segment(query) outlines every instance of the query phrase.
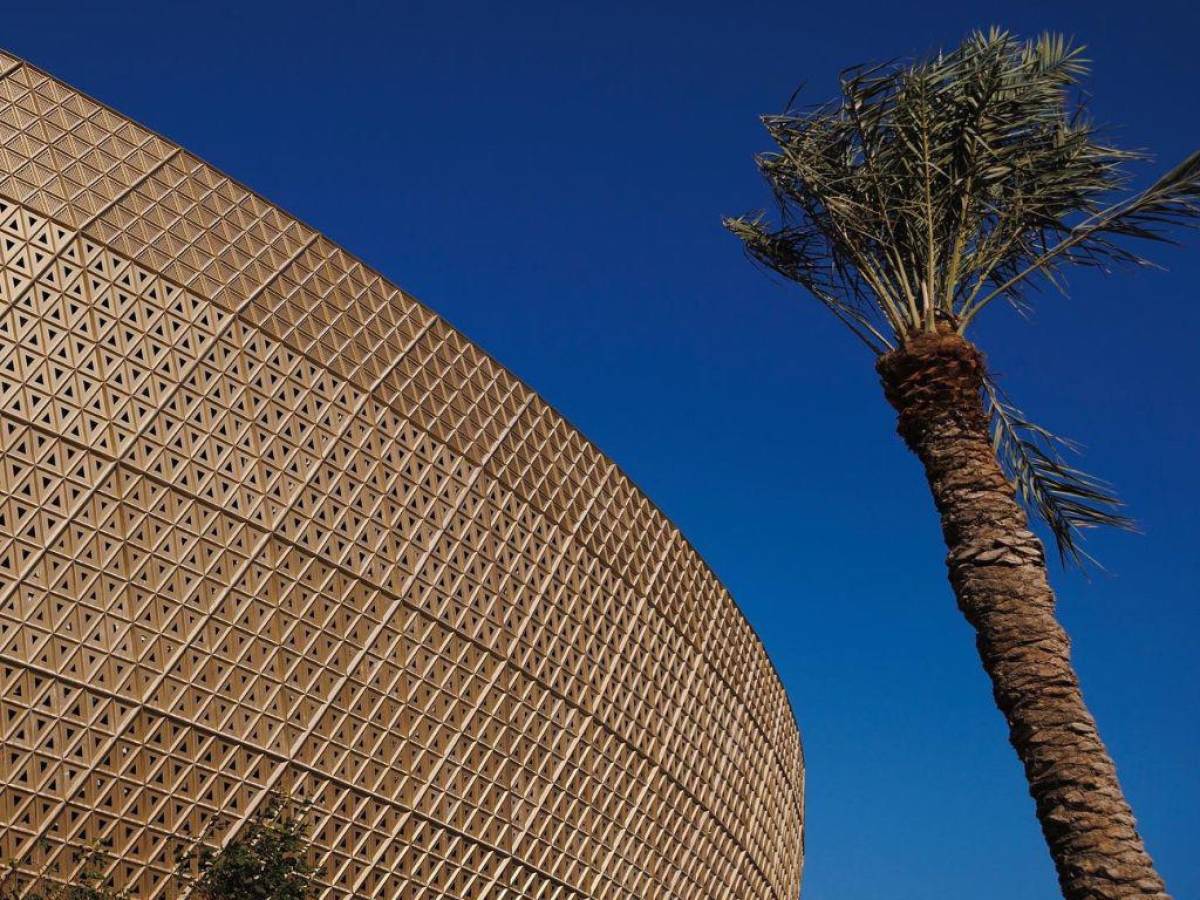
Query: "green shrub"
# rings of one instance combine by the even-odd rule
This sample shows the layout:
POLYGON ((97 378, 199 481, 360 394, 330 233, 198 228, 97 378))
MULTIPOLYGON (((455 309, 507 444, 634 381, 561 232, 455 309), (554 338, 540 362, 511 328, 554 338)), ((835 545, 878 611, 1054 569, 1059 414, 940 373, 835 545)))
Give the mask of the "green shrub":
MULTIPOLYGON (((219 849, 197 842, 180 855, 177 871, 187 895, 200 900, 304 900, 315 895, 317 890, 315 879, 322 871, 306 862, 309 843, 308 804, 274 792, 225 846, 219 849)), ((93 900, 90 896, 81 896, 78 900, 93 900)))

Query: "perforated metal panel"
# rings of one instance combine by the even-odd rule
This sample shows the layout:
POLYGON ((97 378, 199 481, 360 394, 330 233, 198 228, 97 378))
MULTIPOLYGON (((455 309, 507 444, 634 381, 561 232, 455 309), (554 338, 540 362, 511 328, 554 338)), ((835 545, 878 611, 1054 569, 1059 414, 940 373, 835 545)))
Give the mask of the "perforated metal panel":
POLYGON ((0 53, 0 858, 19 857, 26 874, 70 877, 73 850, 97 839, 111 843, 113 881, 144 896, 174 896, 172 848, 216 814, 240 824, 272 790, 287 789, 314 800, 315 852, 330 897, 795 898, 800 880, 803 772, 798 733, 783 689, 757 639, 724 590, 679 533, 611 463, 532 392, 435 315, 323 237, 182 150, 24 63, 0 53))

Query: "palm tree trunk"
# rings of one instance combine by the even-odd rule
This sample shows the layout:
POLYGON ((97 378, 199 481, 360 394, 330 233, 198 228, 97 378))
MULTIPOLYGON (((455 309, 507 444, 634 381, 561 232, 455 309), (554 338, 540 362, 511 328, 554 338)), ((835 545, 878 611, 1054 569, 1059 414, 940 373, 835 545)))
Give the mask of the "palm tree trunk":
POLYGON ((898 432, 923 464, 943 528, 950 580, 961 610, 976 631, 979 655, 993 685, 994 696, 1009 725, 1010 740, 1024 766, 1038 815, 1066 900, 1112 900, 1116 898, 1169 898, 1139 835, 1112 762, 1083 699, 1069 656, 1069 640, 1054 616, 1055 597, 1048 583, 1042 543, 1027 528, 1027 519, 996 459, 981 396, 983 361, 978 349, 955 333, 920 336, 881 358, 877 365, 889 403, 898 411, 898 432))

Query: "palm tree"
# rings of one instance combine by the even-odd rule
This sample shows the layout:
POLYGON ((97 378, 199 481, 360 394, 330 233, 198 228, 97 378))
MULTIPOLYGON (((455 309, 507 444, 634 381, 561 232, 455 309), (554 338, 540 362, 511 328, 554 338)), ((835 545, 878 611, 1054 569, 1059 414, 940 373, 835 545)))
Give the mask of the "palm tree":
POLYGON ((976 631, 978 650, 1025 774, 1067 900, 1169 897, 1144 846, 1070 662, 1068 638, 1056 619, 1042 543, 1029 529, 1026 510, 1044 520, 1064 561, 1084 563, 1080 532, 1099 525, 1129 526, 1110 487, 1066 462, 1068 443, 1030 421, 1006 400, 968 334, 978 316, 1001 299, 1024 311, 1036 286, 1062 287, 1060 273, 1068 264, 1099 268, 1149 264, 1126 247, 1131 239, 1164 240, 1166 228, 1200 221, 1200 152, 1141 192, 1128 192, 1126 168, 1143 155, 1109 147, 1083 112, 1077 86, 1089 68, 1079 49, 1056 35, 1025 42, 997 30, 971 35, 958 49, 915 63, 853 68, 842 74, 840 97, 827 104, 763 118, 777 149, 756 158, 778 204, 778 215, 726 219, 753 259, 802 286, 834 314, 872 351, 886 398, 898 414, 898 433, 924 466, 947 546, 949 578, 960 609, 976 631))

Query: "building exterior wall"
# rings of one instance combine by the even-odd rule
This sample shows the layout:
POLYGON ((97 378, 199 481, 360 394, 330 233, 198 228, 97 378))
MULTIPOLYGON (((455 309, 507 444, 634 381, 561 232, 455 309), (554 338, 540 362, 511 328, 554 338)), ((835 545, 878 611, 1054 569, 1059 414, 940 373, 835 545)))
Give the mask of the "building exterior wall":
POLYGON ((0 857, 18 857, 25 872, 69 873, 72 851, 97 839, 109 843, 115 882, 145 896, 171 896, 172 848, 219 815, 235 829, 273 789, 310 797, 327 897, 795 898, 801 874, 803 763, 794 716, 761 644, 718 581, 677 531, 609 460, 520 382, 423 306, 326 239, 189 154, 23 62, 0 53, 0 842, 0 857))

